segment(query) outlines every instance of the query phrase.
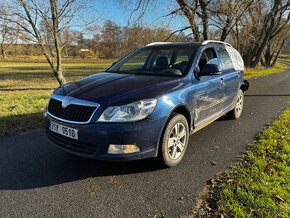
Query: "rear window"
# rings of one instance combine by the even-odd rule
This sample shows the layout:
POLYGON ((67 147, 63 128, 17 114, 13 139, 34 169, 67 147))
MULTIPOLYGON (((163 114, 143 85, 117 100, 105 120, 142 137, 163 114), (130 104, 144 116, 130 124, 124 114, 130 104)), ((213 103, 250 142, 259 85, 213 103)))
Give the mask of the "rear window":
POLYGON ((221 61, 222 68, 225 70, 230 69, 234 68, 233 67, 233 64, 229 55, 225 48, 221 47, 219 47, 217 48, 221 61))

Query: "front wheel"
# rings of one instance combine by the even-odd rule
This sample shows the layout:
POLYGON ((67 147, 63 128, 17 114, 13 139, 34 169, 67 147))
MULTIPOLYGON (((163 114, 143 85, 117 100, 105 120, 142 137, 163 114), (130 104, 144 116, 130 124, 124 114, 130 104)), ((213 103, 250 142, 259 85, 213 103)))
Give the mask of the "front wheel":
POLYGON ((169 167, 176 166, 182 159, 185 153, 185 151, 187 147, 189 135, 189 130, 188 123, 186 119, 183 115, 179 114, 176 114, 172 116, 168 122, 164 132, 163 135, 160 147, 160 158, 164 165, 169 167))
POLYGON ((234 109, 228 113, 229 117, 233 119, 238 119, 241 115, 243 110, 244 102, 244 94, 242 90, 240 89, 238 93, 237 99, 235 105, 234 109))

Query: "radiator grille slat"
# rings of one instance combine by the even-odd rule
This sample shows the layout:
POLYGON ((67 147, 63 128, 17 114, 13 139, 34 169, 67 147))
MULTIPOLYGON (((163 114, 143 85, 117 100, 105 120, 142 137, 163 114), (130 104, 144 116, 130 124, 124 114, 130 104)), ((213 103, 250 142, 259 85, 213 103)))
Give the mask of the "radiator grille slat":
POLYGON ((95 111, 96 107, 92 106, 81 105, 73 104, 73 103, 69 105, 65 108, 62 107, 62 102, 53 98, 52 97, 48 105, 48 112, 54 116, 61 119, 69 121, 80 122, 87 122, 95 111))

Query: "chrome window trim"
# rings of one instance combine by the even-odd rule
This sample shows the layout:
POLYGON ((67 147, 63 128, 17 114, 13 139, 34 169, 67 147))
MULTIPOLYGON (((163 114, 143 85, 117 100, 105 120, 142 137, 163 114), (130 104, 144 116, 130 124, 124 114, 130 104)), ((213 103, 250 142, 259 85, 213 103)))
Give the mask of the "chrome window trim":
POLYGON ((63 102, 63 100, 68 100, 68 98, 71 102, 71 104, 78 105, 94 107, 96 107, 96 108, 93 112, 88 121, 81 122, 77 121, 72 121, 60 118, 53 115, 47 110, 47 114, 51 117, 57 120, 68 123, 75 124, 86 124, 90 123, 93 117, 98 109, 100 105, 100 104, 84 100, 75 98, 69 96, 65 96, 55 95, 55 94, 50 97, 52 98, 59 101, 63 102))

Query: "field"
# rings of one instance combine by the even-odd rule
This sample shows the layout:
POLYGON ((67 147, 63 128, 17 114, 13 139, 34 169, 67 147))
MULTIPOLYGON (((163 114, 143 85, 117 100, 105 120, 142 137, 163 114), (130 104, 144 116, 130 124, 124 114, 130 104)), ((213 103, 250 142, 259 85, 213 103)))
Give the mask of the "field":
POLYGON ((290 137, 289 133, 290 123, 290 108, 287 109, 274 123, 261 134, 257 143, 253 144, 247 152, 242 158, 220 177, 212 180, 213 185, 208 194, 207 199, 197 214, 200 216, 209 217, 289 217, 290 213, 290 188, 289 184, 290 178, 290 137))
MULTIPOLYGON (((12 62, 0 62, 0 106, 1 104, 0 113, 0 136, 10 133, 24 131, 30 129, 40 128, 42 125, 42 113, 54 88, 58 87, 58 84, 53 76, 47 63, 34 63, 12 62)), ((109 67, 111 62, 105 63, 65 63, 64 66, 65 76, 68 82, 76 80, 101 71, 109 67)))
MULTIPOLYGON (((42 113, 53 90, 58 84, 53 76, 49 66, 42 58, 32 58, 28 59, 22 58, 16 59, 0 63, 0 136, 17 132, 28 131, 26 130, 41 128, 42 126, 42 113)), ((83 59, 72 59, 70 60, 64 60, 64 75, 67 81, 70 82, 101 71, 109 67, 114 60, 91 60, 85 64, 83 59)), ((278 63, 276 67, 271 69, 262 69, 264 68, 250 69, 246 70, 245 75, 246 78, 263 75, 271 73, 279 72, 287 68, 283 65, 278 63)))

